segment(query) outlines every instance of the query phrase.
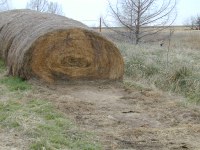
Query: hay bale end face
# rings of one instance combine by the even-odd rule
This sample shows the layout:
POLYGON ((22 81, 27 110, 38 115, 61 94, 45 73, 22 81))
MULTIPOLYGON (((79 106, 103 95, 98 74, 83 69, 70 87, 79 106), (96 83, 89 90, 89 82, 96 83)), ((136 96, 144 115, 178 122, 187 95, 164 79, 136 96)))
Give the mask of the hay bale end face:
POLYGON ((5 61, 8 67, 10 76, 18 76, 25 79, 35 78, 39 78, 49 82, 53 82, 59 80, 68 80, 85 79, 89 80, 104 79, 116 80, 122 78, 124 70, 124 66, 123 59, 118 49, 109 41, 83 24, 77 21, 61 16, 28 10, 13 10, 0 13, 0 55, 5 61))

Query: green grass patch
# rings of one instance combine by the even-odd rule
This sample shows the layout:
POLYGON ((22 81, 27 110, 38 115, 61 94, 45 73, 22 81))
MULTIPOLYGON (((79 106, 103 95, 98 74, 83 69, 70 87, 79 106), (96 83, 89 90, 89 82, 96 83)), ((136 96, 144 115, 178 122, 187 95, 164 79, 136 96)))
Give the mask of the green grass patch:
POLYGON ((13 77, 9 76, 11 77, 4 77, 0 79, 0 83, 6 85, 10 91, 22 91, 29 90, 31 89, 31 85, 22 79, 18 77, 13 77))
POLYGON ((76 149, 89 150, 97 150, 101 149, 101 146, 93 140, 94 136, 92 134, 80 131, 73 123, 62 114, 58 112, 50 102, 43 100, 31 100, 23 103, 16 101, 12 101, 0 102, 0 126, 4 128, 14 129, 23 132, 28 138, 32 139, 32 143, 31 143, 29 148, 32 150, 41 150, 46 149, 50 150, 59 149, 72 149, 78 150, 76 149), (23 127, 26 126, 26 129, 23 127))
POLYGON ((0 105, 0 125, 4 127, 11 128, 16 128, 20 126, 16 119, 12 118, 16 111, 18 111, 21 107, 21 105, 19 103, 11 101, 12 102, 6 103, 8 102, 1 102, 0 105))
MULTIPOLYGON (((14 77, 8 76, 10 77, 4 77, 0 78, 0 84, 3 84, 7 86, 10 91, 23 91, 31 89, 31 85, 27 83, 27 82, 22 79, 18 77, 14 77)), ((2 59, 0 59, 0 73, 1 73, 5 72, 6 68, 4 62, 3 63, 2 59)))

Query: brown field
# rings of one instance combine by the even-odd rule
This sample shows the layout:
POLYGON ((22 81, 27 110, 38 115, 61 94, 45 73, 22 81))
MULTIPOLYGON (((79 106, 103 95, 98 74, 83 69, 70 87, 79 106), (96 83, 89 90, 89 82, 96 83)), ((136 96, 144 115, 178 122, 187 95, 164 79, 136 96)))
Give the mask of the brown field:
MULTIPOLYGON (((146 41, 143 43, 150 43, 156 44, 163 40, 166 42, 168 41, 168 37, 171 29, 172 31, 173 29, 174 33, 172 37, 172 46, 179 47, 189 48, 196 49, 200 48, 200 43, 199 45, 200 39, 200 30, 192 30, 188 27, 184 26, 173 26, 171 27, 166 29, 161 32, 160 33, 150 37, 151 38, 147 38, 143 39, 146 41)), ((115 32, 112 30, 121 31, 126 31, 125 29, 121 28, 116 28, 110 29, 106 28, 102 28, 101 34, 102 34, 107 37, 113 41, 118 43, 123 42, 128 42, 128 39, 124 37, 119 35, 115 32)), ((95 31, 99 32, 99 28, 95 28, 95 31)), ((150 27, 149 29, 151 29, 150 27)))

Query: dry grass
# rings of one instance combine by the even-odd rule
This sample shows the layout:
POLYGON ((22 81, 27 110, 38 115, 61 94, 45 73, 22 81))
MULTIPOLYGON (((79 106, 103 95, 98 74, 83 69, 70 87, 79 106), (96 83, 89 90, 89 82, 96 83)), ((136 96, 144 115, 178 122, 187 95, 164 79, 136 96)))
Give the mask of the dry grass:
MULTIPOLYGON (((147 87, 156 88, 160 88, 160 89, 178 93, 183 95, 195 103, 200 103, 200 60, 200 50, 199 52, 200 44, 200 35, 199 31, 178 30, 174 33, 172 37, 170 46, 169 46, 167 38, 164 42, 164 46, 160 48, 159 42, 149 43, 137 45, 133 45, 128 43, 121 42, 117 42, 119 49, 121 49, 122 54, 125 60, 125 73, 127 78, 131 78, 132 81, 136 83, 145 85, 147 87)), ((165 35, 167 33, 162 33, 165 35)))
POLYGON ((180 48, 190 50, 188 51, 192 51, 195 50, 193 51, 200 49, 200 31, 198 30, 182 30, 184 31, 180 31, 175 34, 173 38, 172 46, 176 48, 180 48))

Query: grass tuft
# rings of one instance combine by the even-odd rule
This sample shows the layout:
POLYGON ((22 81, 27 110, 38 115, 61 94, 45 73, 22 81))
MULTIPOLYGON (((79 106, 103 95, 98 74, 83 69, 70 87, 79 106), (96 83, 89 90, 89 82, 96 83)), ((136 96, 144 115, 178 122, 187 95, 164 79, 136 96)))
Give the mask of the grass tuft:
POLYGON ((126 61, 125 64, 125 74, 129 76, 136 77, 150 77, 158 73, 159 72, 159 68, 158 68, 152 64, 145 64, 143 59, 135 57, 130 58, 132 59, 126 61))
POLYGON ((10 91, 24 91, 29 90, 31 89, 31 85, 27 83, 27 82, 22 79, 18 77, 5 77, 1 79, 0 78, 0 83, 6 85, 10 91))

